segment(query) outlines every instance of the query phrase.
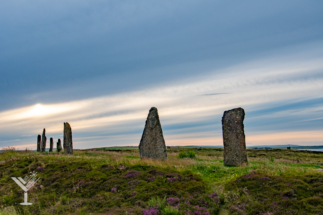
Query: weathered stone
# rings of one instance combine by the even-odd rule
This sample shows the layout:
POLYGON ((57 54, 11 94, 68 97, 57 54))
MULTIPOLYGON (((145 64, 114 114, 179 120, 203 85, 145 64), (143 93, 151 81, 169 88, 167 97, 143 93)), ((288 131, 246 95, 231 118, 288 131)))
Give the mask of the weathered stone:
POLYGON ((42 137, 41 152, 45 152, 46 150, 46 145, 47 139, 45 135, 45 131, 46 133, 45 129, 45 127, 43 130, 42 137))
POLYGON ((70 126, 68 122, 67 122, 65 123, 64 124, 64 138, 63 142, 64 148, 64 153, 67 154, 73 154, 73 150, 72 135, 72 131, 70 126))
POLYGON ((62 149, 61 141, 59 138, 57 144, 56 150, 57 148, 57 152, 60 152, 62 149))
POLYGON ((167 159, 166 147, 163 135, 162 129, 159 118, 157 108, 153 107, 152 107, 149 112, 146 122, 145 126, 140 142, 139 147, 140 155, 141 159, 145 158, 149 158, 163 160, 167 159))
POLYGON ((53 138, 51 136, 50 141, 50 147, 49 152, 52 152, 53 150, 53 138))
POLYGON ((245 113, 242 108, 237 108, 224 112, 222 119, 223 140, 224 148, 224 165, 229 166, 237 166, 248 165, 246 147, 245 140, 244 127, 243 120, 244 122, 245 113))
POLYGON ((40 145, 41 147, 41 135, 38 135, 37 140, 37 152, 40 152, 40 147, 41 149, 40 145))

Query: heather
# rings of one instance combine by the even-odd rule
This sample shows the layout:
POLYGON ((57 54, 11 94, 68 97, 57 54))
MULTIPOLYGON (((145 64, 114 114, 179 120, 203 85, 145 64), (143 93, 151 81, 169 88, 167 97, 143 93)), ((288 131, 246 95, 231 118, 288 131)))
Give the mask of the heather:
POLYGON ((227 193, 232 197, 231 202, 225 206, 231 211, 231 214, 274 214, 278 215, 293 214, 323 214, 323 179, 322 174, 307 174, 295 176, 264 176, 263 174, 251 173, 227 184, 226 189, 227 193))
POLYGON ((141 160, 137 149, 129 148, 107 148, 87 150, 75 150, 74 155, 65 155, 61 153, 39 153, 31 151, 20 151, 8 150, 0 155, 0 214, 148 214, 222 214, 318 214, 322 211, 323 195, 323 175, 321 171, 323 162, 323 154, 288 150, 248 150, 249 165, 244 167, 227 167, 223 165, 223 149, 175 148, 167 149, 168 161, 149 160, 141 160), (28 199, 32 206, 22 206, 18 204, 23 201, 23 191, 10 177, 22 177, 35 170, 41 179, 28 193, 28 199), (187 154, 194 152, 195 157, 180 158, 179 153, 187 154))

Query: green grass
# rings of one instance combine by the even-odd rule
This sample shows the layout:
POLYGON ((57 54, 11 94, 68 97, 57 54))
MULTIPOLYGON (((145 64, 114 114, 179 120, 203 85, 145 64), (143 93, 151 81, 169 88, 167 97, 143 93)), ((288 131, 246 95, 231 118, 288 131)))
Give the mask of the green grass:
POLYGON ((16 151, 12 150, 0 154, 0 214, 84 214, 95 213, 118 214, 142 214, 146 212, 157 210, 161 214, 285 214, 317 214, 322 211, 323 191, 323 173, 315 169, 323 169, 323 155, 303 152, 298 152, 283 150, 248 150, 249 165, 244 167, 227 167, 223 165, 223 149, 172 148, 167 150, 168 156, 168 161, 141 160, 138 151, 134 150, 111 151, 103 149, 98 150, 76 151, 73 156, 56 153, 43 154, 35 152, 16 151), (29 201, 34 205, 26 207, 18 204, 23 201, 23 191, 10 177, 23 177, 36 169, 42 180, 28 192, 29 201), (183 159, 179 158, 180 153, 190 157, 190 152, 193 159, 183 159))
POLYGON ((186 152, 180 152, 178 157, 181 158, 195 158, 195 152, 193 151, 188 151, 186 152))
POLYGON ((105 150, 139 150, 138 147, 106 147, 105 150))
POLYGON ((128 156, 126 156, 126 158, 133 159, 140 159, 140 156, 136 156, 130 155, 128 156))

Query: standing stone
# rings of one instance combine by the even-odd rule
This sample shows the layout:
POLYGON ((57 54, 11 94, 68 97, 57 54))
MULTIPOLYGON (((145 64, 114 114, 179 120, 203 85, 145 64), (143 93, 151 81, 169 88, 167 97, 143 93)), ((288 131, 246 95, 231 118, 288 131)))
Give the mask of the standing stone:
POLYGON ((57 152, 60 152, 62 149, 61 141, 59 138, 57 144, 56 150, 57 148, 57 152))
POLYGON ((52 152, 53 150, 53 138, 51 136, 50 141, 50 147, 49 152, 52 152))
POLYGON ((67 122, 65 123, 64 124, 64 138, 63 142, 64 148, 64 153, 67 154, 73 154, 73 150, 72 135, 72 131, 70 126, 68 122, 67 122))
POLYGON ((45 129, 45 127, 43 130, 42 137, 41 152, 45 152, 46 150, 46 143, 47 139, 45 135, 45 131, 46 133, 45 129))
POLYGON ((237 166, 248 165, 246 147, 245 141, 244 126, 243 122, 245 115, 244 109, 240 108, 230 110, 226 111, 225 110, 222 120, 223 137, 224 151, 224 165, 229 166, 237 166))
POLYGON ((162 129, 159 118, 157 108, 153 107, 149 110, 149 112, 145 126, 140 142, 139 147, 140 155, 141 159, 145 158, 149 158, 162 160, 166 160, 167 158, 166 147, 163 135, 162 129))
POLYGON ((41 135, 38 135, 37 140, 37 152, 40 152, 41 140, 41 135))

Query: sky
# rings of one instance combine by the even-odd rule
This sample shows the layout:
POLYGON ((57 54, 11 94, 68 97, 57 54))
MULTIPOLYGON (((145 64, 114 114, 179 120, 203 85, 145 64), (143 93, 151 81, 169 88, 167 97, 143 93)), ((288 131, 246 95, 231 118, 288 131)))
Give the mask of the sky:
POLYGON ((138 146, 150 107, 157 107, 167 146, 192 145, 223 146, 221 121, 224 111, 242 106, 246 113, 244 123, 247 146, 296 144, 301 145, 323 145, 323 1, 276 0, 268 1, 165 0, 161 1, 142 0, 130 1, 85 0, 29 1, 18 0, 14 1, 5 0, 0 2, 0 147, 13 146, 19 149, 36 149, 37 136, 45 127, 47 139, 53 137, 55 142, 63 137, 63 122, 69 122, 72 128, 74 149, 115 146, 138 146))

